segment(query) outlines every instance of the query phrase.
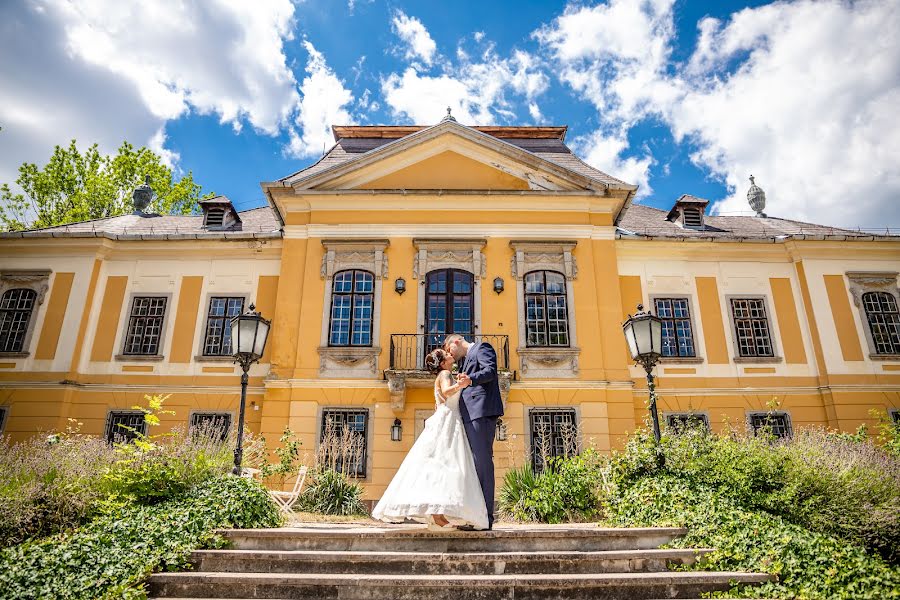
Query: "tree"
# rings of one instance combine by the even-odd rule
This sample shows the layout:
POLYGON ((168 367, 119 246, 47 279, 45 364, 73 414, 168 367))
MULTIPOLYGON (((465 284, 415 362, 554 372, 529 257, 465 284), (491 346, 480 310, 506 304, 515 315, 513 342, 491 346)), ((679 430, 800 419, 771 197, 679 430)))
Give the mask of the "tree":
POLYGON ((79 151, 73 138, 67 149, 57 145, 48 163, 41 168, 31 163, 23 163, 19 168, 19 175, 16 182, 24 193, 15 193, 7 183, 0 185, 0 227, 10 231, 48 227, 68 223, 111 217, 132 212, 131 193, 148 175, 155 196, 147 211, 163 214, 190 214, 201 198, 201 186, 194 181, 191 171, 176 181, 171 169, 163 164, 159 156, 146 147, 136 148, 124 141, 115 155, 101 155, 96 143, 83 153, 79 151))

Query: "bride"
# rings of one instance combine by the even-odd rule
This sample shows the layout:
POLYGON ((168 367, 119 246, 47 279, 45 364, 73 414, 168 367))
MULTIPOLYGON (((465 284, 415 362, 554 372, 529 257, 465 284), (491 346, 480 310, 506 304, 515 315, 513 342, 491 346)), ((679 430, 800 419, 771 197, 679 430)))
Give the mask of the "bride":
POLYGON ((436 349, 426 357, 425 364, 430 373, 437 374, 434 386, 435 412, 425 423, 425 428, 411 449, 372 513, 373 518, 390 522, 400 522, 407 518, 427 523, 429 529, 436 530, 457 525, 470 525, 477 529, 486 529, 488 525, 486 505, 474 464, 473 457, 459 412, 459 397, 464 385, 455 382, 450 371, 454 362, 452 355, 441 349, 436 349))

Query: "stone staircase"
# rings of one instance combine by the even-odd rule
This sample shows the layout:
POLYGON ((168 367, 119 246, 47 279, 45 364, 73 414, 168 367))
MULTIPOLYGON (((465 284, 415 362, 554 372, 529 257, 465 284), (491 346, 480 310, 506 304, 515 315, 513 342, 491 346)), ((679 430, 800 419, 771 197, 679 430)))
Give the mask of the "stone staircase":
POLYGON ((232 549, 197 551, 192 558, 196 571, 154 574, 149 581, 149 596, 158 598, 325 599, 377 600, 448 599, 509 600, 536 599, 623 599, 690 598, 709 591, 728 589, 734 582, 762 583, 771 577, 762 573, 668 571, 670 566, 692 564, 710 549, 658 549, 686 531, 674 528, 606 529, 590 525, 536 526, 498 526, 492 531, 468 532, 429 532, 422 526, 308 525, 295 528, 223 531, 232 544, 232 549))

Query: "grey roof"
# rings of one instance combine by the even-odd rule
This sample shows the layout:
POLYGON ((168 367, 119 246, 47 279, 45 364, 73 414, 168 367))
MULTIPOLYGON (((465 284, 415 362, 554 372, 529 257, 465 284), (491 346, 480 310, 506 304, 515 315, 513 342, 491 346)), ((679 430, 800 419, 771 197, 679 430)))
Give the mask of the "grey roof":
POLYGON ((886 239, 900 241, 900 236, 888 234, 885 230, 881 234, 859 230, 852 230, 771 217, 741 216, 704 216, 704 229, 684 228, 666 219, 667 211, 640 204, 632 204, 619 220, 617 238, 664 238, 699 241, 704 240, 726 241, 735 240, 775 240, 788 238, 799 239, 848 239, 859 240, 886 239))
POLYGON ((87 237, 101 237, 124 240, 155 239, 244 239, 281 237, 281 228, 272 208, 262 207, 239 212, 241 223, 239 229, 209 230, 203 227, 203 215, 188 215, 184 216, 147 214, 143 215, 130 214, 33 230, 0 233, 0 239, 7 238, 87 237))
MULTIPOLYGON (((619 185, 628 185, 624 182, 586 164, 568 148, 562 140, 556 139, 507 138, 496 136, 501 140, 531 153, 542 159, 552 162, 564 168, 604 184, 619 185)), ((310 166, 279 180, 289 182, 308 177, 363 155, 384 145, 403 138, 342 138, 321 158, 310 166)))

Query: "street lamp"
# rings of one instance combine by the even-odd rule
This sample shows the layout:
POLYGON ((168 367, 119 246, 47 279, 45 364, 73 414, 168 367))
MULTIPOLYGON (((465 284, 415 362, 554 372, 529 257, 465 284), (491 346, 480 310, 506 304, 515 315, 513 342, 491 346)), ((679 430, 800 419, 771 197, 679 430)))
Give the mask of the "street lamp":
POLYGON ((629 315, 628 319, 623 325, 623 331, 632 357, 635 362, 641 364, 646 371, 650 399, 649 406, 653 425, 655 440, 659 444, 661 435, 656 402, 655 385, 652 370, 661 356, 662 338, 662 322, 660 318, 653 315, 648 311, 643 312, 643 304, 637 306, 638 312, 633 316, 629 315))
POLYGON ((239 476, 241 472, 243 432, 245 413, 246 393, 249 379, 248 372, 250 367, 253 363, 258 362, 263 355, 270 327, 271 321, 264 319, 259 312, 255 312, 255 307, 252 303, 247 312, 236 316, 231 319, 232 344, 234 351, 234 361, 240 364, 243 371, 241 378, 241 395, 236 448, 234 452, 234 465, 232 473, 239 476))

